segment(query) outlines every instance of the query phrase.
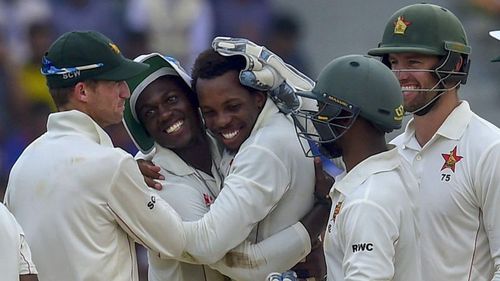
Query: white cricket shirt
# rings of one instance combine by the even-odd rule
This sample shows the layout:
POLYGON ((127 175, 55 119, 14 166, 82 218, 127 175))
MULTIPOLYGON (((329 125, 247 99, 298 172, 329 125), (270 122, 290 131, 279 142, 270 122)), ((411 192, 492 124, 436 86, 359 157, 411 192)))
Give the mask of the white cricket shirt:
MULTIPOLYGON (((161 167, 160 173, 165 176, 165 180, 160 182, 164 188, 157 193, 176 210, 184 221, 191 221, 199 219, 206 213, 219 192, 220 180, 217 176, 218 172, 216 167, 212 165, 212 173, 218 180, 200 170, 198 170, 184 162, 176 153, 155 143, 155 153, 151 160, 157 165, 161 167)), ((207 266, 185 263, 172 259, 162 259, 160 254, 148 251, 149 265, 148 279, 151 281, 188 281, 192 280, 203 281, 221 281, 225 279, 223 275, 207 266)))
MULTIPOLYGON (((246 239, 255 243, 295 224, 311 209, 314 199, 313 194, 315 178, 313 159, 305 157, 295 132, 293 122, 279 111, 272 101, 268 99, 254 126, 251 135, 241 146, 238 152, 232 161, 229 173, 225 179, 221 193, 201 220, 184 223, 187 238, 190 242, 186 246, 187 251, 200 263, 212 263, 222 258, 224 254, 246 239)), ((310 238, 300 230, 302 243, 298 245, 303 251, 303 255, 295 263, 307 255, 310 250, 310 238)), ((241 262, 246 263, 246 259, 234 258, 236 265, 241 262)), ((293 259, 288 256, 282 256, 282 260, 293 259)), ((293 227, 292 230, 296 230, 300 227, 293 227)))
POLYGON ((404 133, 391 141, 398 146, 400 152, 411 164, 420 184, 420 191, 419 205, 422 252, 423 280, 430 281, 452 280, 456 281, 483 280, 500 280, 500 130, 471 111, 467 102, 463 101, 455 108, 428 143, 421 148, 416 139, 413 119, 409 122, 404 133))
MULTIPOLYGON (((309 239, 307 231, 302 224, 298 223, 256 244, 246 240, 235 248, 230 250, 222 259, 213 264, 206 266, 185 263, 170 259, 163 259, 157 254, 149 252, 150 263, 149 270, 149 280, 156 281, 224 280, 222 275, 210 268, 214 268, 235 280, 244 281, 264 280, 270 272, 278 270, 283 271, 293 266, 304 254, 304 239, 309 239)), ((152 161, 161 167, 161 173, 166 177, 165 181, 160 181, 164 187, 159 193, 181 216, 186 221, 193 221, 202 217, 209 209, 219 191, 221 180, 216 166, 212 165, 212 173, 213 177, 188 165, 173 152, 160 146, 156 145, 152 161)), ((213 153, 214 161, 220 161, 219 156, 213 153)), ((214 145, 212 151, 217 151, 214 145)))
POLYGON ((328 280, 332 281, 353 280, 382 280, 405 281, 423 281, 420 277, 419 241, 416 199, 418 191, 417 183, 411 172, 408 164, 399 155, 395 147, 390 150, 370 157, 357 165, 334 184, 330 193, 333 204, 324 239, 324 243, 328 280))
POLYGON ((30 249, 24 238, 24 234, 22 229, 12 214, 7 209, 4 205, 0 203, 0 279, 3 281, 19 281, 19 275, 33 274, 37 274, 37 271, 31 259, 31 254, 30 249))
POLYGON ((25 150, 12 168, 6 194, 6 205, 16 217, 23 228, 32 251, 34 261, 37 266, 40 280, 53 281, 68 280, 77 281, 90 280, 137 281, 138 277, 134 242, 136 241, 148 248, 168 256, 175 257, 181 254, 186 242, 180 218, 171 207, 145 185, 143 178, 133 157, 121 149, 114 148, 108 135, 86 114, 75 110, 50 114, 47 125, 48 131, 32 143, 25 150))

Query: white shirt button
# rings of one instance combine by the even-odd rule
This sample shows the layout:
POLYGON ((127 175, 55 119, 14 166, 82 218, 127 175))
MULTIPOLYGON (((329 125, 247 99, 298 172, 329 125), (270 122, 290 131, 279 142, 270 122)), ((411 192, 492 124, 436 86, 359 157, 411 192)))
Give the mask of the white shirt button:
POLYGON ((416 158, 416 160, 420 161, 422 159, 421 155, 417 155, 416 158))

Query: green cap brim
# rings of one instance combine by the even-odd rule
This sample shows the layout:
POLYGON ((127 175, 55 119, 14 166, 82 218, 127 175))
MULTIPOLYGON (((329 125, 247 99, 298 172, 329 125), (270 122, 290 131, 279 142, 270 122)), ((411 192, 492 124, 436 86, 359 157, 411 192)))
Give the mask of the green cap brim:
POLYGON ((154 148, 154 140, 147 132, 144 126, 139 121, 135 112, 135 103, 140 95, 147 86, 160 77, 168 75, 179 76, 191 88, 191 78, 175 59, 156 53, 138 56, 134 61, 149 65, 149 69, 140 74, 129 79, 127 81, 132 96, 126 100, 123 121, 124 125, 129 135, 132 139, 134 143, 141 152, 147 154, 154 148))
POLYGON ((368 54, 374 56, 382 56, 386 55, 390 53, 415 53, 431 55, 444 55, 439 52, 438 51, 427 48, 411 47, 381 47, 377 48, 369 49, 368 54))
POLYGON ((490 61, 492 62, 500 62, 500 56, 496 58, 492 60, 490 61))
POLYGON ((131 78, 140 74, 148 69, 149 65, 142 63, 133 61, 129 59, 123 59, 120 64, 113 69, 100 75, 98 75, 93 79, 100 80, 119 81, 123 81, 131 78))

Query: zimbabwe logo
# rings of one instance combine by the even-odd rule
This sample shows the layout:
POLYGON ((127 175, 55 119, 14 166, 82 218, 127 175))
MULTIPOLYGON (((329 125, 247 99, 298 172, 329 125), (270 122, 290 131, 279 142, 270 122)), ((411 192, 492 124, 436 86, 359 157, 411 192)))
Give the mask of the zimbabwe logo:
POLYGON ((332 216, 330 220, 331 221, 328 225, 328 233, 331 233, 332 221, 334 224, 337 216, 340 212, 343 202, 344 201, 339 201, 336 205, 333 212, 332 216))
POLYGON ((110 47, 116 54, 120 54, 120 51, 117 45, 113 43, 108 43, 110 47))
POLYGON ((447 168, 451 169, 454 173, 455 171, 455 165, 464 157, 462 156, 457 155, 457 146, 455 146, 452 151, 451 150, 449 154, 442 154, 443 159, 444 157, 445 162, 442 167, 441 170, 441 171, 447 168))
POLYGON ((394 28, 394 34, 397 34, 404 35, 406 30, 409 25, 411 25, 411 22, 405 20, 403 16, 399 16, 395 22, 394 23, 395 27, 394 28))

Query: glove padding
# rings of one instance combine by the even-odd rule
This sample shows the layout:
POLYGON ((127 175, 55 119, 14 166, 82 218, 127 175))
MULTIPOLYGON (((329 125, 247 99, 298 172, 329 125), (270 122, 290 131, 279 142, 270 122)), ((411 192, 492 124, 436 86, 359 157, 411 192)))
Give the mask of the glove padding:
POLYGON ((212 43, 212 48, 221 55, 226 56, 240 55, 246 58, 246 67, 240 71, 239 78, 241 84, 263 92, 267 92, 271 98, 282 112, 286 114, 299 109, 302 103, 302 99, 296 95, 296 91, 310 91, 314 86, 314 81, 290 65, 284 62, 280 57, 273 53, 263 46, 259 46, 247 39, 242 38, 220 37, 216 37, 212 43))

